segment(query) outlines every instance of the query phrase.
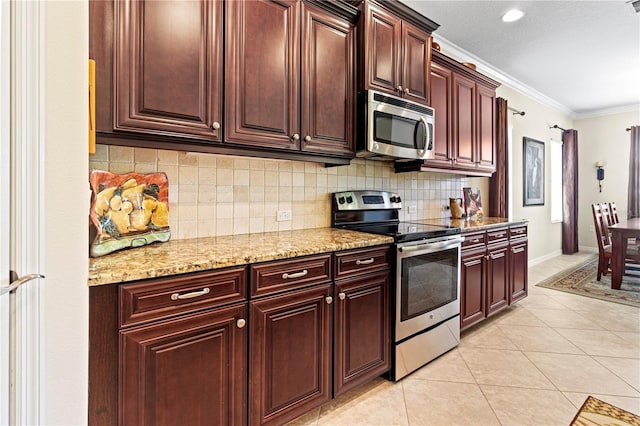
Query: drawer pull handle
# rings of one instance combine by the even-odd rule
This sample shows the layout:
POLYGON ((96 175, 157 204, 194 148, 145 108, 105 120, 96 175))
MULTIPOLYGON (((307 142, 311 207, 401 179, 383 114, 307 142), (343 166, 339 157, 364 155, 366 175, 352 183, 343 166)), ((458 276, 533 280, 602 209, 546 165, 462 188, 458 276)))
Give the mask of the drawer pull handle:
POLYGON ((474 239, 469 242, 471 243, 479 243, 480 241, 480 239, 474 239))
POLYGON ((327 304, 331 304, 333 302, 333 298, 331 296, 327 296, 325 299, 325 300, 327 304))
POLYGON ((346 298, 346 294, 344 292, 340 292, 338 295, 338 296, 340 300, 344 300, 346 298))
POLYGON ((306 269, 302 271, 297 273, 287 274, 289 273, 284 273, 282 276, 283 279, 290 279, 303 277, 307 275, 308 273, 308 269, 307 271, 306 269))
POLYGON ((371 259, 363 260, 356 260, 356 265, 366 265, 371 264, 374 262, 374 258, 369 258, 371 259))
POLYGON ((502 234, 495 234, 494 237, 496 238, 500 238, 504 237, 505 234, 501 233, 502 234))
POLYGON ((209 293, 211 289, 207 288, 202 289, 202 290, 184 294, 174 293, 171 296, 171 300, 180 300, 193 298, 205 295, 209 293))
POLYGON ((237 322, 237 327, 240 328, 244 328, 245 324, 246 326, 246 321, 243 319, 238 319, 237 322))

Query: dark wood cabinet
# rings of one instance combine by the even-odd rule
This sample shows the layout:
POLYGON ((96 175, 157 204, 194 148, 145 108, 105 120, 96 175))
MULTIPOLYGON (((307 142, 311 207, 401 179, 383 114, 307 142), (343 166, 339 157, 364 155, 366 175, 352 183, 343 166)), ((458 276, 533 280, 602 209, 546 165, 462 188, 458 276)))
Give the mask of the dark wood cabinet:
POLYGON ((491 176, 495 169, 495 91, 499 84, 493 80, 434 50, 432 57, 430 76, 430 104, 435 108, 434 135, 434 158, 423 161, 396 163, 396 171, 436 170, 473 176, 491 176))
MULTIPOLYGON (((114 55, 114 105, 115 109, 113 130, 152 135, 188 137, 208 142, 222 142, 222 42, 223 36, 222 1, 195 1, 185 2, 163 1, 122 1, 114 3, 114 28, 115 32, 114 55)), ((99 115, 111 112, 98 108, 99 115)), ((100 116, 98 123, 109 121, 100 116)))
POLYGON ((486 313, 487 317, 509 305, 509 268, 508 257, 509 249, 508 244, 501 244, 496 246, 489 246, 487 252, 486 261, 487 259, 487 273, 486 277, 487 301, 486 313))
POLYGON ((511 227, 507 226, 489 229, 485 231, 465 233, 461 256, 461 284, 460 294, 461 310, 460 321, 461 329, 465 329, 474 324, 527 296, 527 273, 528 275, 526 225, 516 225, 511 227))
POLYGON ((246 423, 246 373, 247 333, 242 321, 246 321, 246 302, 166 321, 125 329, 120 332, 120 425, 184 424, 195 425, 241 425, 246 423))
POLYGON ((334 353, 333 380, 334 396, 337 396, 363 383, 388 371, 390 367, 390 318, 389 295, 389 270, 336 281, 335 287, 334 328, 334 353))
POLYGON ((461 308, 460 316, 461 320, 460 325, 461 329, 465 328, 485 318, 486 314, 485 308, 486 290, 484 283, 486 248, 471 250, 464 250, 461 257, 460 292, 461 308))
POLYGON ((331 356, 332 352, 331 329, 331 311, 332 295, 331 282, 262 299, 250 302, 251 329, 250 334, 251 347, 249 361, 249 424, 282 424, 331 399, 331 356))
POLYGON ((528 296, 528 250, 527 227, 519 226, 510 228, 511 239, 510 244, 510 299, 509 303, 513 303, 528 296))
POLYGON ((264 148, 346 156, 354 156, 355 81, 354 64, 355 47, 354 26, 348 21, 297 0, 228 1, 226 9, 227 35, 226 39, 225 104, 225 142, 264 148))
POLYGON ((361 4, 363 29, 361 42, 364 47, 361 51, 361 67, 360 90, 371 89, 381 91, 428 105, 431 53, 431 32, 438 26, 425 18, 418 22, 410 22, 409 20, 420 16, 403 5, 390 2, 377 2, 366 1, 361 4))
POLYGON ((359 11, 347 2, 328 2, 316 0, 195 1, 90 1, 90 57, 96 61, 96 113, 97 143, 137 147, 314 161, 332 164, 348 164, 355 154, 355 99, 356 95, 355 52, 355 25, 359 11))

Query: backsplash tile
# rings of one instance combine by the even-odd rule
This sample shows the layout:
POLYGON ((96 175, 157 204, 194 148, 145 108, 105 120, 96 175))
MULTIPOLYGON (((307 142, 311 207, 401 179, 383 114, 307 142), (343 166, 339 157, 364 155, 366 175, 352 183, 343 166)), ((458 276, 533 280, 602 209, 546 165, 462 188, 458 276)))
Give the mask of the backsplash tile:
POLYGON ((449 212, 440 210, 450 197, 460 197, 462 187, 467 186, 467 177, 443 173, 414 172, 395 174, 392 163, 355 158, 349 166, 325 167, 318 163, 283 160, 261 159, 137 148, 97 145, 95 155, 90 157, 90 169, 99 169, 117 173, 138 172, 143 173, 166 172, 169 182, 170 224, 174 238, 180 239, 284 230, 326 227, 330 226, 331 192, 359 189, 373 189, 397 192, 402 198, 404 207, 400 215, 401 220, 411 220, 447 217, 449 212), (277 222, 276 218, 278 210, 291 210, 292 221, 277 222), (416 206, 416 213, 409 215, 409 206, 416 206))

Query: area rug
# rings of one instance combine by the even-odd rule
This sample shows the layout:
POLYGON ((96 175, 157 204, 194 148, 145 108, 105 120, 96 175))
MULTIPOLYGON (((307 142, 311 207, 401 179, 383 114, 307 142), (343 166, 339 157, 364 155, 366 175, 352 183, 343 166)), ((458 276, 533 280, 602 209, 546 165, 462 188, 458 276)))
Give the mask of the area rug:
POLYGON ((626 426, 635 426, 640 425, 640 417, 634 414, 593 397, 589 396, 584 403, 573 420, 570 426, 603 426, 607 425, 626 426))
POLYGON ((601 276, 601 281, 596 281, 597 271, 597 257, 583 264, 555 275, 537 284, 537 286, 585 296, 638 307, 640 307, 640 277, 630 276, 624 276, 621 289, 617 290, 611 289, 611 275, 601 276))

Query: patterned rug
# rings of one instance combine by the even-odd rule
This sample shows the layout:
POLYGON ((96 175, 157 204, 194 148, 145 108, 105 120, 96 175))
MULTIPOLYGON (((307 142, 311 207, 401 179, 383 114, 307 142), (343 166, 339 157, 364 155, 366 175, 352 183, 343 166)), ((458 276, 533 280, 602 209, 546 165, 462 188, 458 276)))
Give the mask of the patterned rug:
POLYGON ((640 277, 630 276, 624 276, 621 289, 617 290, 611 289, 611 275, 602 276, 601 281, 596 281, 597 271, 597 258, 596 258, 572 269, 561 272, 535 285, 542 287, 609 301, 633 306, 640 307, 640 277))
POLYGON ((596 426, 601 425, 632 426, 636 426, 640 424, 640 417, 615 406, 609 404, 591 396, 589 396, 573 420, 570 426, 596 426))

